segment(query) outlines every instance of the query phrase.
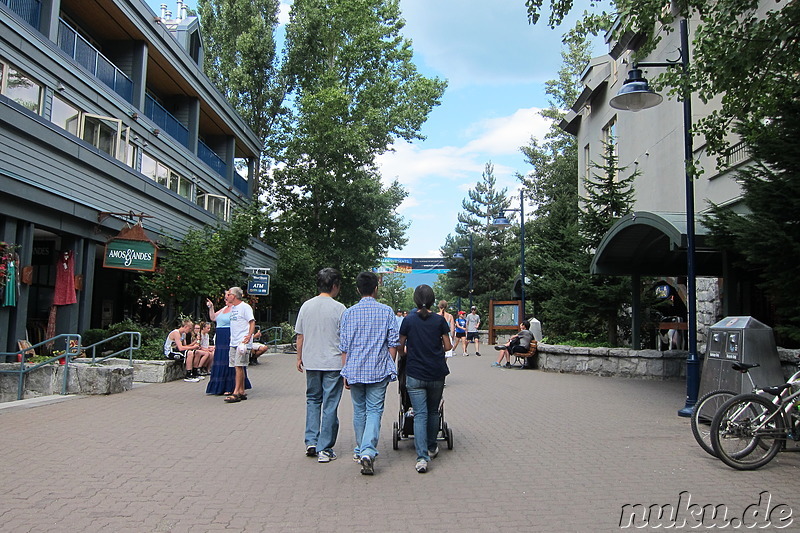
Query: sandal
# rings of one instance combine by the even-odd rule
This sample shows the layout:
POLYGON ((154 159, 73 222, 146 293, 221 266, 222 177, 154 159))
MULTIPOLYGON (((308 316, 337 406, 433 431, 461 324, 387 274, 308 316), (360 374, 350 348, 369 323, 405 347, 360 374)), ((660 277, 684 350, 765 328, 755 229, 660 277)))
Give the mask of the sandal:
POLYGON ((245 394, 241 394, 239 395, 238 395, 240 400, 247 400, 248 398, 249 397, 245 394))
POLYGON ((229 403, 236 403, 241 401, 240 397, 237 395, 230 395, 224 399, 224 402, 229 403))

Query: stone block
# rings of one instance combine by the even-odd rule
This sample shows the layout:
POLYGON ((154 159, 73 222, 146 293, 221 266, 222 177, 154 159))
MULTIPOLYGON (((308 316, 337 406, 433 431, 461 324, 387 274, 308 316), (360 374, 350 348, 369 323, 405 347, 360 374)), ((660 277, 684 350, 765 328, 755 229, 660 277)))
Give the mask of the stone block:
MULTIPOLYGON (((67 393, 72 394, 100 395, 118 393, 131 389, 133 384, 133 370, 130 366, 110 365, 92 365, 77 363, 71 363, 69 367, 67 383, 67 393)), ((65 367, 61 366, 56 373, 56 383, 62 383, 65 367)))

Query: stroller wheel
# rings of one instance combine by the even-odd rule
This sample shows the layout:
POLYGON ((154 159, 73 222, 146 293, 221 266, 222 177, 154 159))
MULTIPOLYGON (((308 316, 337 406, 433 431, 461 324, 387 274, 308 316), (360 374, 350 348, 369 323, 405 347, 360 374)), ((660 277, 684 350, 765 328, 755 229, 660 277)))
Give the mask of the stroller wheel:
POLYGON ((447 444, 448 450, 452 450, 453 448, 453 442, 454 440, 453 435, 453 431, 448 426, 446 433, 447 444))
POLYGON ((398 450, 399 446, 398 444, 399 440, 399 425, 397 421, 396 420, 393 424, 393 438, 392 442, 393 448, 394 450, 398 450))

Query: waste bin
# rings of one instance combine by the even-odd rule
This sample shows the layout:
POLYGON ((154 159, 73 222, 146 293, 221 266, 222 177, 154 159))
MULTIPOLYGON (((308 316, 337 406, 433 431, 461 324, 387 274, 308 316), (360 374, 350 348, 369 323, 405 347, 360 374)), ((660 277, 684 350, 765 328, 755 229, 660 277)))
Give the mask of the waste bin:
POLYGON ((759 367, 749 370, 757 387, 774 386, 785 382, 772 329, 750 316, 732 316, 727 317, 710 327, 709 331, 706 356, 703 367, 698 398, 713 390, 721 389, 744 393, 753 390, 749 379, 741 373, 731 368, 733 362, 750 363, 759 363, 759 367))

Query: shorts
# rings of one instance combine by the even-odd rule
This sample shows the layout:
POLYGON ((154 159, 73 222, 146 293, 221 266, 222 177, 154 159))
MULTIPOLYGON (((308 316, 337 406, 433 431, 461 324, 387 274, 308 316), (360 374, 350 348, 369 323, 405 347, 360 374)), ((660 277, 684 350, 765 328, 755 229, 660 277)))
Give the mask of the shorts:
POLYGON ((474 332, 467 332, 466 337, 468 341, 476 340, 480 339, 479 338, 480 333, 476 331, 474 332))
POLYGON ((237 347, 229 347, 229 367, 247 367, 249 362, 249 349, 246 353, 242 354, 238 352, 237 347))
POLYGON ((457 338, 464 338, 466 336, 466 332, 456 332, 456 334, 455 334, 457 338))
POLYGON ((170 360, 182 361, 185 359, 185 355, 183 352, 175 351, 171 351, 167 354, 165 354, 165 357, 170 360))

